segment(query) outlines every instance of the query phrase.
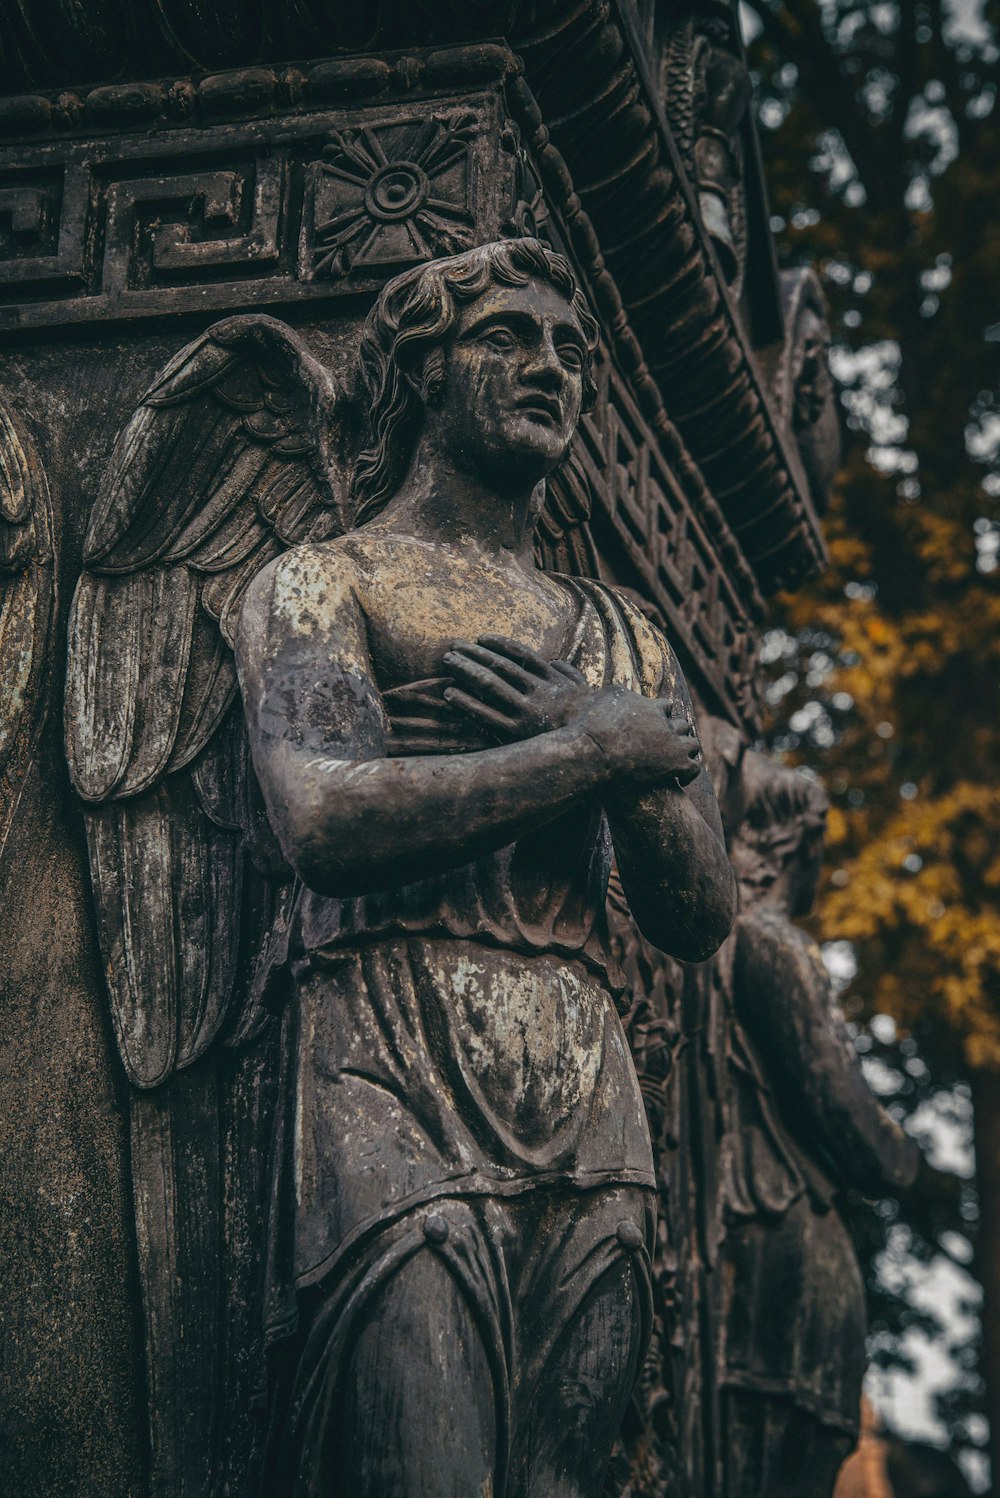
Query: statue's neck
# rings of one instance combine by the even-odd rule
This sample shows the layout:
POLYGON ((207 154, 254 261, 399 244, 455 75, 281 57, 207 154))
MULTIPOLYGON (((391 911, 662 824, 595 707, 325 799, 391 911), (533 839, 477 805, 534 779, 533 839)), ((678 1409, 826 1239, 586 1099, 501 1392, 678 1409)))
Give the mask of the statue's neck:
POLYGON ((381 526, 405 532, 424 541, 452 545, 470 544, 483 553, 508 560, 512 557, 532 566, 534 528, 544 491, 540 485, 512 485, 509 489, 495 486, 436 453, 426 452, 419 446, 402 485, 380 513, 381 526))

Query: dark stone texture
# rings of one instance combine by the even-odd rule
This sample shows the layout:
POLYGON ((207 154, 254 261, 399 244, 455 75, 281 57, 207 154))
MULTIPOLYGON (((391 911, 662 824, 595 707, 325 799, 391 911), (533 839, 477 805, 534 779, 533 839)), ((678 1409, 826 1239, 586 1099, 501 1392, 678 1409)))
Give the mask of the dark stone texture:
MULTIPOLYGON (((822 300, 808 272, 777 278, 733 7, 539 0, 504 7, 425 0, 344 11, 306 1, 4 4, 0 168, 0 865, 2 1002, 0 1484, 21 1495, 250 1498, 265 1461, 264 1493, 322 1490, 331 1451, 348 1492, 447 1489, 473 1492, 492 1471, 496 1493, 594 1491, 620 1425, 605 1492, 695 1498, 752 1492, 753 1468, 811 1427, 757 1416, 744 1446, 722 1368, 726 1292, 751 1259, 768 1295, 779 1238, 801 1267, 803 1316, 820 1273, 814 1220, 833 1221, 837 1184, 823 1155, 825 1219, 803 1196, 734 1233, 726 1195, 733 1140, 732 1035, 784 1099, 779 1062, 740 1005, 735 956, 756 943, 752 908, 718 958, 731 890, 697 730, 733 842, 746 809, 745 750, 759 726, 757 643, 767 595, 822 565, 818 520, 838 450, 822 300), (379 392, 360 380, 361 324, 391 277, 468 247, 530 235, 567 259, 584 299, 534 272, 523 295, 485 282, 460 312, 520 312, 509 350, 431 345, 397 385, 420 396, 393 437, 364 429, 379 392), (289 773, 261 724, 279 722, 320 756, 338 747, 385 782, 366 805, 350 774, 326 824, 310 804, 324 776, 289 773), (355 627, 336 614, 331 556, 351 568, 369 661, 334 672, 355 627), (528 389, 549 475, 532 542, 520 400, 528 389), (230 653, 243 629, 242 671, 265 802, 250 766, 230 653), (554 338, 539 373, 520 345, 540 318, 554 338), (444 487, 403 483, 415 440, 444 487), (586 346, 586 378, 558 353, 568 325, 586 346), (353 461, 367 443, 369 485, 351 489, 353 461), (464 388, 447 392, 449 361, 462 357, 464 388), (619 865, 611 869, 600 806, 609 816, 619 865), (453 1430, 441 1419, 452 1394, 465 1411, 453 1430), (294 619, 320 578, 308 629, 294 619), (293 896, 288 861, 313 889, 293 896)), ((848 1298, 823 1312, 846 1344, 842 1442, 861 1353, 860 1306, 848 1298)), ((837 1454, 818 1442, 809 1498, 827 1498, 837 1454)), ((804 940, 786 917, 773 937, 775 975, 804 940)), ((786 1148, 812 1161, 816 1139, 788 1113, 786 1148)), ((816 1353, 789 1376, 788 1396, 804 1410, 816 1353)), ((829 1055, 799 1037, 814 1062, 816 1111, 829 1055)))
MULTIPOLYGON (((0 1484, 5 1492, 32 1495, 71 1492, 95 1498, 121 1498, 138 1491, 143 1462, 142 1389, 135 1376, 142 1350, 134 1313, 134 1263, 124 1121, 112 1068, 107 1020, 94 967, 87 880, 77 839, 68 840, 56 817, 50 784, 36 771, 25 790, 19 821, 7 847, 0 895, 4 916, 0 938, 0 966, 4 973, 4 1039, 0 1056, 0 1153, 4 1161, 0 1232, 0 1255, 4 1268, 0 1386, 0 1484)), ((38 769, 59 775, 59 745, 51 734, 38 769)))
MULTIPOLYGON (((4 1265, 0 1337, 0 1488, 33 1497, 66 1491, 111 1498, 139 1492, 144 1463, 144 1421, 140 1338, 123 1092, 112 1045, 94 944, 89 882, 63 756, 60 705, 65 612, 58 611, 46 639, 46 671, 36 683, 35 730, 27 739, 19 775, 8 760, 7 809, 17 806, 0 861, 0 961, 4 1019, 0 1063, 0 1154, 3 1158, 0 1257, 4 1265)), ((94 434, 84 413, 102 384, 93 360, 79 370, 40 351, 22 362, 4 359, 4 381, 30 415, 33 458, 48 471, 54 505, 54 538, 61 590, 72 580, 85 508, 73 502, 94 434)), ((116 360, 109 350, 101 362, 110 373, 116 360)))

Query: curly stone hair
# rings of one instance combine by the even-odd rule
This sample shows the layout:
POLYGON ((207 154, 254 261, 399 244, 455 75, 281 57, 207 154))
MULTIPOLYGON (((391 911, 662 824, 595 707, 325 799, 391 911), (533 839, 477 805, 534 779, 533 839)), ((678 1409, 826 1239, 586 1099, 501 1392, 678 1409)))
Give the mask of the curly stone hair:
POLYGON ((357 459, 354 472, 355 524, 362 524, 380 511, 402 482, 416 443, 425 406, 436 399, 443 387, 446 364, 445 346, 462 308, 496 284, 521 287, 534 277, 552 285, 566 297, 578 318, 589 351, 583 367, 583 410, 591 409, 595 399, 594 357, 600 331, 567 261, 535 238, 519 238, 484 244, 466 252, 420 265, 394 278, 384 287, 364 326, 360 349, 361 375, 368 408, 369 440, 357 459))

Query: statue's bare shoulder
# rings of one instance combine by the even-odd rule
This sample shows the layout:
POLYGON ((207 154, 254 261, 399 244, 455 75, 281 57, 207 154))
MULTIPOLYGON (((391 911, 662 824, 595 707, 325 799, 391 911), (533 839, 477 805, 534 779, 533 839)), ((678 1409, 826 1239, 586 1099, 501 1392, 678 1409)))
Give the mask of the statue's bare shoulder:
POLYGON ((294 643, 310 643, 317 651, 353 654, 352 646, 363 644, 364 618, 358 595, 362 580, 349 549, 344 546, 344 537, 331 541, 297 546, 282 554, 260 572, 248 590, 242 610, 237 641, 237 656, 243 661, 250 652, 270 657, 294 643))
POLYGON ((461 545, 433 544, 400 530, 372 525, 327 542, 295 548, 270 565, 255 583, 244 618, 252 610, 265 615, 268 634, 309 637, 342 660, 357 631, 363 629, 371 661, 383 687, 440 674, 444 656, 456 638, 474 639, 484 634, 512 633, 552 659, 564 653, 575 618, 575 603, 565 588, 538 570, 506 566, 461 545))

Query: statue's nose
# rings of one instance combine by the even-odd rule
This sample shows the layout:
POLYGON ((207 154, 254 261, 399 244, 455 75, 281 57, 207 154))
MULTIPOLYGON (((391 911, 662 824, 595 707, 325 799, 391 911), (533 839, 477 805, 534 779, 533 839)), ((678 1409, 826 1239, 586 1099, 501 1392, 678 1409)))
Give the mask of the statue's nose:
POLYGON ((523 379, 537 387, 554 390, 560 389, 566 374, 550 336, 546 335, 533 352, 523 371, 523 379))

